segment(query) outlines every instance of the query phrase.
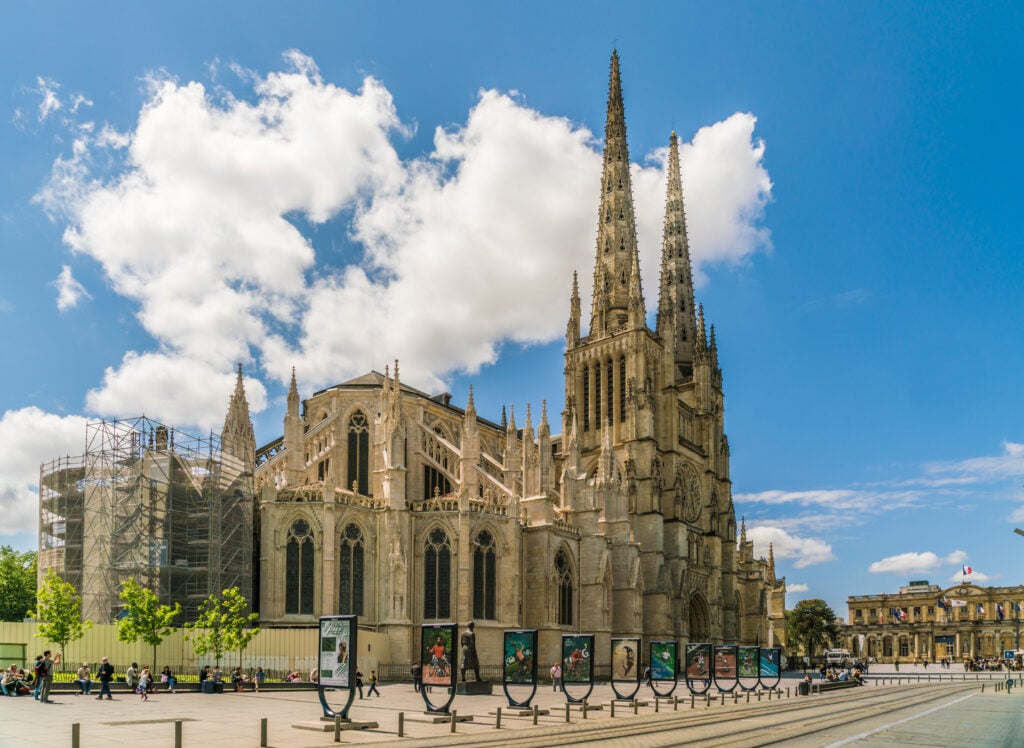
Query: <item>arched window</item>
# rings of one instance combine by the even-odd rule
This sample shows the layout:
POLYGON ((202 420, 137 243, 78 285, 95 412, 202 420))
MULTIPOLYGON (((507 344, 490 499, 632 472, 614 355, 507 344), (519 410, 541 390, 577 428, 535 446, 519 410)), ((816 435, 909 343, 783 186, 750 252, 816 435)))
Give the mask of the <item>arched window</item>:
POLYGON ((363 615, 363 580, 364 558, 364 542, 362 532, 356 524, 349 524, 345 528, 340 541, 339 554, 340 588, 338 613, 344 615, 349 614, 363 615))
POLYGON ((451 555, 451 548, 446 533, 440 529, 434 529, 429 534, 425 545, 424 560, 424 619, 445 619, 450 617, 451 555))
POLYGON ((624 423, 626 412, 626 359, 622 355, 619 360, 619 421, 624 423))
POLYGON ((560 549, 555 558, 556 581, 558 592, 558 625, 572 626, 573 622, 573 583, 567 555, 560 549))
POLYGON ((304 519, 298 519, 291 525, 286 546, 285 601, 285 614, 313 615, 314 578, 314 557, 313 538, 309 524, 304 519))
POLYGON ((496 548, 494 539, 490 532, 483 530, 476 537, 473 547, 473 618, 491 620, 496 619, 496 548))
POLYGON ((348 465, 348 483, 346 488, 351 487, 355 484, 356 491, 362 495, 369 495, 369 428, 366 416, 360 411, 356 411, 349 420, 348 431, 347 461, 348 465))
POLYGON ((589 367, 583 366, 583 401, 582 405, 583 415, 583 429, 585 432, 590 430, 590 386, 589 375, 590 377, 589 367))

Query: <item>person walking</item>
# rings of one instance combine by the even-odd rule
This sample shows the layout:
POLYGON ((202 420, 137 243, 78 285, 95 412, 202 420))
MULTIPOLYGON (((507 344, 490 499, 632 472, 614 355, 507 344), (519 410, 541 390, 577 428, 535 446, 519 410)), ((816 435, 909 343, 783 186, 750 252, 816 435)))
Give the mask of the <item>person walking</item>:
POLYGON ((550 674, 553 685, 553 691, 555 692, 559 691, 562 685, 562 669, 560 663, 556 662, 550 670, 550 674))
POLYGON ((97 672, 97 676, 100 682, 100 690, 97 699, 102 700, 105 693, 108 700, 112 700, 110 685, 114 676, 114 668, 110 663, 108 657, 102 657, 100 666, 97 672))
POLYGON ((414 663, 411 668, 411 672, 414 686, 414 692, 419 692, 422 687, 422 665, 419 663, 414 663))
POLYGON ((368 678, 369 686, 367 693, 367 698, 372 694, 376 694, 379 699, 380 693, 377 687, 378 679, 375 673, 375 670, 371 670, 371 672, 368 678))
POLYGON ((35 700, 39 700, 42 683, 41 673, 43 656, 37 654, 31 674, 34 680, 33 693, 35 700))
POLYGON ((359 698, 362 699, 364 698, 363 691, 363 683, 362 679, 363 675, 357 668, 355 679, 355 687, 359 694, 359 698))
POLYGON ((643 672, 643 677, 645 684, 653 690, 654 688, 652 680, 653 675, 651 666, 647 665, 643 672))
POLYGON ((139 684, 136 689, 140 696, 140 701, 148 701, 148 692, 151 682, 151 677, 149 667, 143 667, 142 671, 139 677, 139 684))
POLYGON ((129 692, 134 692, 138 682, 139 677, 138 664, 133 662, 126 671, 125 680, 126 686, 129 692))

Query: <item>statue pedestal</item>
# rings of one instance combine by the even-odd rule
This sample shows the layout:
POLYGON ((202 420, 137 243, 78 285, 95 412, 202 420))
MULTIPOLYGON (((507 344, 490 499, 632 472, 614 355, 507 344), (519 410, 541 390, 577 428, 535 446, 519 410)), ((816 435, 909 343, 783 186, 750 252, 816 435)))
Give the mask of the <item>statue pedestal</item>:
POLYGON ((493 687, 491 683, 486 681, 460 681, 456 686, 455 695, 493 695, 493 687))

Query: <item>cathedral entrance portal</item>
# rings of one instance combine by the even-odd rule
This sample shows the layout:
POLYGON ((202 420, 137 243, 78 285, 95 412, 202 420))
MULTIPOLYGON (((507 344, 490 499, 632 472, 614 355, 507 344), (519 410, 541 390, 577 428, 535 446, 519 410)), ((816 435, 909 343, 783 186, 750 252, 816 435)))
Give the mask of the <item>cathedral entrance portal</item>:
POLYGON ((705 642, 710 641, 710 617, 707 604, 703 597, 699 595, 693 595, 689 601, 689 642, 694 643, 705 642))

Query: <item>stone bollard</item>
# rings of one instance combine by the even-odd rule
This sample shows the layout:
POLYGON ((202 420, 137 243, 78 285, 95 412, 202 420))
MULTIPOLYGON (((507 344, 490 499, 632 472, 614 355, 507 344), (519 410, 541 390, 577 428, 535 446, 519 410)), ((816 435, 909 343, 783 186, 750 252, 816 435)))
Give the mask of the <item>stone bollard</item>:
POLYGON ((452 710, 451 715, 451 720, 450 733, 456 733, 457 717, 457 710, 452 710))
POLYGON ((791 691, 790 687, 787 687, 786 692, 786 697, 787 699, 791 698, 791 695, 790 691, 791 691))
POLYGON ((655 712, 659 714, 660 708, 660 697, 656 695, 655 698, 655 712))
POLYGON ((182 732, 183 722, 180 720, 176 720, 174 724, 175 728, 174 735, 174 744, 175 748, 182 748, 182 732))
POLYGON ((638 703, 635 697, 632 702, 633 710, 634 715, 638 714, 638 703))
POLYGON ((260 748, 266 748, 268 744, 268 719, 265 717, 261 718, 260 735, 260 748))
POLYGON ((582 700, 582 709, 581 711, 582 715, 582 719, 587 719, 587 707, 588 709, 587 699, 582 700))
POLYGON ((568 723, 570 722, 570 706, 569 702, 566 702, 565 709, 565 722, 568 723))
POLYGON ((762 695, 760 691, 758 691, 757 694, 757 701, 760 702, 761 700, 761 695, 762 695))
POLYGON ((738 695, 739 694, 734 691, 732 695, 734 704, 735 706, 738 702, 738 695))
POLYGON ((981 689, 982 693, 984 692, 985 688, 985 683, 982 683, 982 685, 981 689))
POLYGON ((723 692, 720 694, 721 698, 721 705, 724 706, 725 702, 725 692, 723 692))
POLYGON ((679 699, 677 695, 673 697, 673 711, 678 711, 678 707, 679 699))
POLYGON ((79 748, 80 744, 80 723, 72 723, 72 738, 71 742, 72 748, 79 748))
POLYGON ((334 720, 334 742, 339 743, 341 742, 341 716, 336 713, 334 720))
MULTIPOLYGON (((398 717, 398 737, 404 737, 404 712, 399 712, 398 717)), ((500 706, 499 708, 499 723, 500 721, 500 706)))
POLYGON ((691 709, 694 709, 695 707, 695 695, 691 694, 691 709))
POLYGON ((538 723, 539 707, 534 703, 532 711, 532 722, 535 727, 538 723))
POLYGON ((610 717, 613 718, 615 717, 615 707, 616 703, 615 698, 613 698, 610 703, 610 717))
POLYGON ((501 729, 501 723, 502 709, 499 705, 496 710, 496 718, 495 729, 501 729))
POLYGON ((748 690, 746 693, 746 703, 750 704, 750 693, 748 690))

